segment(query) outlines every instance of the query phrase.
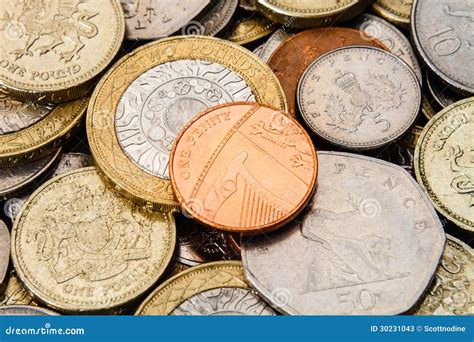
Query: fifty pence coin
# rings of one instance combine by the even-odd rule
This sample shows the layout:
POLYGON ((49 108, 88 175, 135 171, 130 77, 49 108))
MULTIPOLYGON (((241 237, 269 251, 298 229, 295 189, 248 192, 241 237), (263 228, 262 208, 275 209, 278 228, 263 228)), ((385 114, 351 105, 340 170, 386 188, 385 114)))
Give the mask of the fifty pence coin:
POLYGON ((431 73, 427 71, 426 77, 426 81, 427 87, 438 108, 442 109, 458 101, 463 99, 464 97, 453 91, 452 91, 450 87, 439 80, 431 73))
POLYGON ((431 119, 424 128, 415 150, 415 158, 414 165, 417 180, 430 197, 434 205, 439 212, 460 227, 472 232, 474 231, 474 158, 474 98, 469 98, 455 103, 447 107, 431 119))
POLYGON ((372 149, 380 147, 398 139, 412 127, 418 115, 421 102, 421 89, 416 76, 409 66, 398 57, 381 49, 369 47, 347 47, 335 50, 324 55, 310 65, 301 78, 298 86, 297 99, 300 111, 304 120, 318 136, 340 147, 351 149, 372 149))
POLYGON ((56 312, 46 309, 35 306, 17 305, 12 305, 10 306, 0 306, 0 316, 4 315, 11 316, 42 316, 59 315, 56 312))
POLYGON ((269 58, 268 64, 278 78, 286 95, 288 102, 289 113, 295 118, 297 113, 296 97, 298 81, 306 69, 315 59, 328 52, 345 46, 358 45, 364 45, 385 48, 383 44, 372 38, 362 34, 360 31, 354 29, 333 27, 319 29, 305 30, 290 37, 280 44, 269 58))
POLYGON ((377 39, 387 47, 389 51, 399 57, 408 64, 417 76, 421 85, 422 81, 422 73, 414 51, 409 41, 402 32, 399 31, 396 27, 384 20, 376 16, 370 14, 364 13, 356 19, 356 21, 352 23, 352 26, 370 37, 373 37, 377 39))
POLYGON ((413 8, 411 16, 411 32, 413 41, 420 55, 433 72, 456 91, 465 94, 474 94, 474 69, 471 64, 474 59, 474 40, 472 34, 474 27, 472 2, 461 0, 414 0, 413 8))
POLYGON ((9 264, 10 256, 10 235, 9 231, 4 222, 0 220, 0 289, 3 289, 2 283, 4 285, 7 274, 9 264))
POLYGON ((325 315, 349 314, 364 315, 401 314, 415 305, 432 279, 443 250, 445 239, 443 228, 428 198, 409 174, 398 166, 376 159, 353 154, 330 152, 319 152, 320 169, 317 192, 309 209, 303 216, 283 229, 264 236, 257 236, 242 240, 242 257, 245 277, 250 284, 279 311, 286 314, 325 315))
POLYGON ((414 313, 421 315, 474 315, 474 253, 473 249, 461 241, 451 236, 447 235, 446 245, 439 265, 435 275, 435 279, 429 290, 414 313))
POLYGON ((74 0, 68 1, 56 0, 48 1, 48 6, 42 1, 24 1, 6 0, 0 2, 0 14, 3 22, 0 67, 0 88, 5 94, 22 101, 33 101, 39 103, 60 103, 83 97, 89 90, 96 77, 110 64, 117 53, 123 41, 125 26, 124 16, 119 0, 104 0, 100 1, 84 0, 74 0))
POLYGON ((267 104, 282 110, 286 110, 286 100, 278 80, 265 63, 249 51, 239 46, 217 38, 198 36, 181 36, 160 40, 141 47, 123 58, 105 75, 94 91, 87 117, 87 134, 91 150, 97 164, 117 191, 134 201, 158 209, 168 210, 177 206, 169 179, 169 154, 175 137, 187 121, 200 111, 222 103, 238 101, 255 101, 267 104))
POLYGON ((401 27, 405 29, 409 29, 410 19, 411 9, 412 11, 413 0, 377 0, 372 4, 372 9, 378 14, 385 19, 391 22, 396 25, 401 27))
POLYGON ((125 35, 126 39, 136 39, 151 40, 166 37, 172 34, 185 26, 205 8, 210 4, 210 0, 195 0, 191 1, 181 0, 150 0, 146 1, 126 0, 120 0, 125 16, 126 31, 125 35))
POLYGON ((172 185, 176 196, 182 208, 201 223, 221 230, 251 234, 277 229, 295 217, 309 200, 316 184, 317 164, 316 152, 309 136, 299 123, 282 112, 260 104, 247 102, 235 102, 210 108, 189 122, 177 137, 171 153, 170 168, 172 185))
POLYGON ((66 173, 47 182, 31 195, 23 207, 12 229, 12 258, 16 272, 27 288, 37 298, 48 306, 64 312, 119 312, 120 308, 132 302, 149 290, 164 272, 171 259, 175 245, 176 231, 173 216, 168 213, 151 212, 137 206, 113 193, 104 183, 95 166, 66 173))
POLYGON ((221 261, 196 266, 174 276, 161 285, 149 295, 137 310, 136 315, 275 315, 274 311, 256 295, 246 282, 243 275, 242 265, 240 261, 221 261))

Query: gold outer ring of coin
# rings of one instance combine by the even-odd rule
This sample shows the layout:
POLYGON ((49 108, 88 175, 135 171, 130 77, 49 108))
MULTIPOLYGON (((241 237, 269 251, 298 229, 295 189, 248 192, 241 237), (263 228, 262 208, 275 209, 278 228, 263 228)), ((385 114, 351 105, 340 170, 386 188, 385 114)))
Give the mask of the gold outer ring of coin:
POLYGON ((334 1, 334 6, 324 10, 313 8, 306 8, 302 10, 292 7, 292 0, 281 0, 275 1, 279 4, 272 4, 273 0, 256 0, 258 9, 267 17, 272 20, 282 24, 289 24, 289 26, 296 28, 311 28, 324 26, 328 26, 336 22, 342 22, 351 19, 359 14, 370 4, 371 0, 343 0, 341 5, 335 3, 340 1, 334 1))
POLYGON ((416 179, 420 186, 428 195, 434 207, 444 216, 459 227, 470 232, 474 232, 474 226, 473 222, 456 214, 439 199, 436 193, 432 189, 426 177, 424 170, 424 162, 423 158, 426 152, 427 141, 432 134, 431 129, 436 127, 442 122, 441 118, 454 109, 465 106, 467 104, 474 101, 474 96, 454 103, 440 111, 433 117, 430 120, 425 126, 417 142, 415 150, 413 163, 416 179))
POLYGON ((178 204, 175 198, 170 181, 152 175, 144 171, 134 164, 124 153, 118 141, 115 131, 115 112, 121 97, 131 83, 140 75, 157 65, 171 61, 186 59, 198 59, 211 61, 225 66, 239 74, 246 82, 252 90, 257 102, 264 103, 281 110, 286 111, 287 107, 286 97, 277 78, 266 64, 255 55, 243 47, 218 38, 199 36, 177 36, 156 41, 139 48, 119 60, 102 78, 95 89, 89 105, 86 123, 88 140, 96 163, 108 182, 112 184, 117 192, 136 203, 158 210, 168 211, 178 208, 178 204), (245 68, 240 67, 244 64, 245 68))
MULTIPOLYGON (((31 225, 25 226, 23 216, 28 214, 31 210, 30 205, 49 206, 44 200, 40 202, 37 197, 41 195, 44 190, 55 191, 63 179, 70 177, 91 177, 106 186, 103 178, 99 176, 100 172, 94 165, 64 173, 48 181, 42 185, 33 193, 22 207, 14 223, 11 233, 11 257, 17 276, 33 298, 53 309, 66 313, 104 313, 119 314, 126 310, 127 306, 135 303, 142 294, 148 292, 164 273, 171 261, 176 244, 176 228, 174 216, 169 212, 147 212, 151 215, 160 215, 162 219, 161 224, 166 226, 165 230, 167 234, 164 238, 164 245, 155 252, 162 257, 153 256, 141 257, 142 261, 154 258, 160 261, 153 265, 153 271, 149 273, 148 278, 140 283, 136 280, 131 283, 137 285, 123 294, 96 300, 87 296, 78 296, 73 298, 73 294, 68 298, 61 296, 58 292, 51 294, 53 290, 58 291, 58 289, 52 289, 45 286, 37 279, 30 279, 34 276, 27 276, 25 268, 25 256, 21 254, 23 250, 21 245, 17 246, 22 238, 22 230, 30 229, 31 225)), ((115 194, 111 193, 122 205, 139 207, 133 203, 115 194)), ((134 254, 131 250, 131 260, 138 260, 134 254)), ((149 230, 156 233, 156 225, 149 230)), ((147 269, 151 270, 151 261, 147 269)), ((133 272, 129 264, 127 269, 133 272)), ((100 281, 106 281, 112 278, 106 278, 100 281)), ((112 191, 107 186, 105 191, 112 191)), ((117 233, 116 231, 115 237, 120 238, 117 233)), ((112 219, 118 219, 114 215, 112 219)), ((67 239, 71 239, 70 234, 67 239)), ((90 181, 90 178, 85 180, 90 181)))
POLYGON ((250 288, 245 280, 243 272, 243 267, 241 261, 220 261, 208 263, 190 268, 170 278, 150 294, 143 302, 136 311, 135 315, 168 315, 172 313, 175 308, 188 299, 202 292, 222 287, 227 287, 250 288))
MULTIPOLYGON (((112 12, 108 18, 110 21, 114 20, 116 24, 116 29, 114 37, 106 37, 107 41, 112 43, 102 59, 93 66, 79 78, 60 77, 61 81, 56 81, 50 86, 32 81, 27 82, 13 79, 4 73, 0 74, 0 91, 13 98, 20 101, 30 101, 43 104, 50 103, 62 103, 81 98, 89 93, 97 78, 114 59, 119 51, 125 36, 125 19, 123 9, 119 0, 107 0, 110 4, 112 12)), ((56 34, 61 33, 60 41, 55 40, 56 45, 46 46, 33 46, 38 49, 50 49, 40 54, 56 52, 55 47, 61 45, 72 38, 67 35, 71 32, 77 36, 76 48, 75 57, 84 47, 84 42, 80 40, 86 37, 91 38, 96 37, 99 32, 99 27, 86 21, 88 15, 94 16, 101 13, 90 14, 76 10, 80 19, 73 19, 72 13, 70 17, 66 16, 67 22, 71 27, 57 29, 56 34), (90 32, 81 31, 80 25, 87 28, 90 32), (78 51, 79 44, 83 44, 78 51)), ((18 17, 22 15, 32 21, 31 25, 36 25, 40 28, 45 25, 59 25, 58 20, 49 18, 49 14, 45 9, 39 8, 45 11, 44 18, 40 19, 35 18, 26 10, 18 17)), ((39 38, 34 39, 34 32, 29 32, 28 22, 17 21, 14 25, 18 25, 24 37, 28 37, 25 54, 34 54, 29 50, 39 38)), ((41 74, 72 73, 71 69, 75 66, 68 66, 65 70, 45 71, 41 74)), ((14 70, 27 68, 14 62, 10 67, 16 67, 14 70)), ((46 31, 39 30, 38 36, 52 34, 46 31)), ((33 9, 28 10, 33 13, 37 5, 30 5, 33 9)), ((31 70, 24 70, 25 74, 31 72, 31 70)), ((77 5, 84 1, 75 1, 77 5)), ((10 63, 6 58, 4 63, 10 63)), ((9 13, 1 13, 6 16, 9 13)), ((6 65, 0 65, 6 69, 6 65)), ((81 68, 80 63, 76 65, 81 68)), ((72 53, 70 50, 65 52, 72 53)))
MULTIPOLYGON (((397 10, 397 8, 392 7, 383 0, 378 0, 373 3, 372 8, 377 14, 386 20, 402 28, 409 30, 410 25, 410 21, 411 9, 407 15, 397 10)), ((402 1, 398 1, 399 3, 402 1)))
POLYGON ((79 127, 82 118, 87 108, 89 98, 83 98, 70 102, 56 105, 52 112, 45 117, 34 124, 26 128, 16 132, 0 135, 0 168, 8 167, 14 164, 19 164, 38 159, 45 156, 63 145, 64 141, 68 139, 75 128, 79 127))

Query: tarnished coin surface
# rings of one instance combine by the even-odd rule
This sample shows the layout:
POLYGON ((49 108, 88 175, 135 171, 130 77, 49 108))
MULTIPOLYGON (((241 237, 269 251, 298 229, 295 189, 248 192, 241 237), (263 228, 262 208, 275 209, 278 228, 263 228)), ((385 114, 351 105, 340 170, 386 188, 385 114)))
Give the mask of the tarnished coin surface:
POLYGON ((201 35, 214 36, 218 34, 228 25, 236 10, 238 5, 238 0, 214 0, 210 2, 212 7, 208 11, 199 16, 182 28, 182 34, 195 35, 201 35))
POLYGON ((115 190, 133 201, 162 210, 168 210, 178 207, 169 180, 169 152, 176 135, 184 124, 199 111, 221 103, 242 100, 254 100, 286 111, 286 99, 277 78, 263 61, 246 49, 218 38, 199 36, 182 36, 162 39, 144 46, 125 56, 104 76, 94 91, 88 111, 86 127, 91 151, 97 164, 115 190))
POLYGON ((474 253, 473 249, 458 239, 451 236, 447 235, 446 245, 439 265, 435 275, 435 279, 429 290, 414 313, 422 315, 474 315, 474 253))
POLYGON ((0 315, 17 316, 34 316, 55 315, 59 315, 53 311, 35 306, 17 305, 12 305, 10 306, 0 306, 0 315))
POLYGON ((125 15, 126 31, 125 35, 126 39, 136 39, 151 40, 166 37, 174 33, 187 24, 203 10, 206 6, 210 4, 210 0, 195 0, 191 1, 181 0, 149 0, 145 1, 127 0, 120 0, 125 15))
POLYGON ((316 152, 309 136, 299 123, 282 112, 260 104, 249 102, 235 102, 210 108, 189 122, 177 137, 171 153, 170 170, 172 185, 176 196, 181 206, 196 219, 206 225, 222 230, 249 234, 272 230, 280 227, 295 217, 309 200, 316 184, 317 165, 316 152))
POLYGON ((382 17, 396 25, 404 28, 409 29, 410 20, 410 16, 413 4, 413 0, 376 0, 372 6, 373 10, 382 17))
POLYGON ((94 80, 109 64, 118 52, 123 40, 125 25, 124 16, 119 0, 76 0, 64 1, 60 0, 42 1, 25 1, 5 0, 0 2, 0 15, 2 19, 2 44, 0 48, 0 88, 2 92, 18 100, 40 103, 60 103, 83 97, 89 90, 94 80))
POLYGON ((352 23, 352 26, 370 37, 374 37, 387 47, 389 51, 399 57, 410 66, 417 76, 421 85, 422 81, 422 73, 414 51, 409 41, 402 32, 399 31, 396 27, 384 20, 374 15, 365 13, 358 17, 356 21, 352 23))
POLYGON ((463 96, 451 90, 451 89, 448 85, 444 84, 439 80, 431 73, 427 72, 426 81, 427 87, 438 108, 442 109, 458 101, 463 99, 463 96))
POLYGON ((209 263, 194 267, 174 276, 161 285, 149 295, 137 310, 136 315, 157 315, 186 314, 192 310, 191 314, 212 315, 234 315, 238 314, 261 315, 270 315, 274 313, 265 303, 254 294, 244 279, 241 261, 222 261, 209 263), (241 299, 249 299, 254 309, 244 303, 238 304, 235 300, 239 295, 241 299), (189 308, 194 304, 198 305, 193 309, 189 308))
POLYGON ((95 167, 89 167, 66 173, 49 181, 32 194, 20 213, 12 230, 12 255, 13 263, 18 275, 25 285, 37 298, 51 307, 64 312, 115 312, 121 307, 134 300, 152 287, 163 273, 172 257, 176 234, 174 220, 171 214, 147 211, 116 195, 106 186, 95 167))
POLYGON ((463 0, 414 0, 411 18, 411 34, 416 47, 420 55, 433 72, 451 86, 454 90, 466 94, 474 94, 474 69, 471 64, 474 59, 474 40, 472 34, 474 30, 473 11, 472 2, 463 0))
POLYGON ((9 274, 5 289, 0 295, 0 306, 19 305, 37 306, 37 304, 34 300, 30 293, 26 290, 24 286, 18 278, 15 271, 11 270, 9 274))
POLYGON ((34 182, 39 181, 51 168, 57 161, 61 153, 61 149, 58 149, 57 151, 49 155, 35 161, 24 164, 16 165, 4 169, 0 169, 0 199, 6 199, 17 194, 27 191, 29 186, 34 185, 34 182))
POLYGON ((406 312, 416 303, 432 279, 443 250, 445 239, 443 228, 429 200, 411 176, 400 167, 380 160, 353 154, 330 152, 319 152, 320 171, 318 177, 318 188, 308 212, 285 228, 264 236, 257 236, 242 240, 242 257, 246 279, 262 296, 272 303, 276 309, 288 314, 319 314, 323 315, 342 314, 368 315, 395 314, 406 312))
POLYGON ((281 44, 279 46, 269 58, 268 64, 278 78, 286 95, 288 102, 288 106, 290 115, 295 116, 297 111, 296 97, 298 81, 308 66, 316 59, 326 53, 341 47, 355 45, 364 45, 385 48, 383 44, 372 38, 364 35, 359 31, 354 29, 333 27, 319 29, 305 30, 290 37, 281 44))
POLYGON ((0 289, 3 289, 2 283, 4 285, 7 274, 9 264, 10 256, 10 235, 9 231, 4 222, 0 220, 0 289))
POLYGON ((474 166, 474 98, 469 98, 455 103, 440 112, 427 123, 416 146, 414 166, 417 180, 430 197, 435 207, 446 217, 457 225, 472 232, 474 231, 474 176, 473 172, 474 166))
POLYGON ((298 105, 304 120, 317 135, 338 146, 351 149, 371 149, 383 146, 399 138, 412 127, 418 115, 421 102, 421 89, 416 76, 409 66, 398 57, 381 49, 369 47, 346 47, 335 50, 324 55, 311 64, 300 79, 297 95, 298 105))
POLYGON ((275 313, 253 290, 249 289, 233 287, 222 287, 201 292, 186 300, 173 310, 172 315, 222 315, 237 316, 248 315, 252 316, 269 315, 275 315, 275 313))

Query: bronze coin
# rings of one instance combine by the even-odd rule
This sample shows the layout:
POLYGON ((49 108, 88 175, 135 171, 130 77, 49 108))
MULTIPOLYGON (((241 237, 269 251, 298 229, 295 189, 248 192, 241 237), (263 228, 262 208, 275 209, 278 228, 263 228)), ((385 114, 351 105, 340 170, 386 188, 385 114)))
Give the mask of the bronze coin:
POLYGON ((268 60, 268 64, 278 78, 287 97, 289 112, 294 117, 296 113, 296 92, 298 81, 301 76, 309 65, 317 58, 330 51, 343 47, 354 45, 372 46, 386 49, 386 47, 380 42, 355 29, 333 27, 307 30, 294 35, 284 41, 273 53, 268 60))
POLYGON ((253 233, 272 230, 285 224, 297 215, 308 201, 315 187, 317 170, 317 158, 315 149, 308 135, 298 122, 277 109, 251 102, 235 102, 213 107, 203 112, 188 123, 178 136, 171 151, 170 168, 171 181, 176 197, 184 209, 197 220, 209 226, 230 232, 253 233))

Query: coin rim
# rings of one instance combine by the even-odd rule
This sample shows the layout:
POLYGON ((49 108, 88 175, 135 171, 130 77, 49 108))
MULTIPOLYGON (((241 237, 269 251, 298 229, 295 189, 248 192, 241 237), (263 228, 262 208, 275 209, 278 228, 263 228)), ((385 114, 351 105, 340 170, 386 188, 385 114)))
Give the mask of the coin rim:
MULTIPOLYGON (((2 316, 1 311, 7 311, 11 309, 15 310, 19 309, 20 310, 29 310, 39 312, 49 316, 56 316, 60 315, 60 314, 51 310, 44 308, 36 306, 30 305, 7 305, 3 306, 0 306, 0 318, 2 316)), ((26 314, 22 316, 31 316, 30 314, 26 314)), ((6 315, 10 315, 12 314, 8 314, 6 315)))
POLYGON ((392 8, 381 0, 377 0, 372 4, 372 9, 383 18, 388 21, 398 26, 408 30, 410 26, 410 18, 411 10, 406 16, 403 12, 398 11, 394 8, 392 8))

